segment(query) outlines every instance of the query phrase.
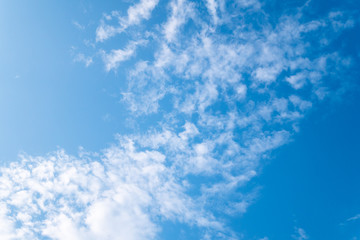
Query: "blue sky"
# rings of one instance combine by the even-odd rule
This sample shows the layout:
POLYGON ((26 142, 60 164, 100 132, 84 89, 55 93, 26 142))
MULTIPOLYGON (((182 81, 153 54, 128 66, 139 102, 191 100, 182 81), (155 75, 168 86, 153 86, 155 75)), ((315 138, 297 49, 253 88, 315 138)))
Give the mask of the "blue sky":
POLYGON ((0 158, 1 162, 0 191, 0 239, 250 239, 259 240, 292 239, 344 239, 355 240, 360 238, 360 175, 359 106, 360 15, 358 1, 300 1, 216 0, 194 1, 184 0, 162 1, 155 0, 125 1, 89 1, 51 2, 42 0, 30 1, 0 1, 0 111, 0 158))

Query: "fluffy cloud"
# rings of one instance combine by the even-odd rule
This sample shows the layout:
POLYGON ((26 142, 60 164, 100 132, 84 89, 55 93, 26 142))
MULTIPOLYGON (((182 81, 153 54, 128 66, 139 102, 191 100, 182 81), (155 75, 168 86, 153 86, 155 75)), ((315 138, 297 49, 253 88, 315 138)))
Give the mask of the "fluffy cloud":
POLYGON ((202 203, 197 203, 185 193, 187 187, 176 180, 179 176, 173 168, 166 166, 167 162, 165 155, 155 150, 139 150, 135 143, 129 138, 119 140, 119 144, 104 150, 104 154, 93 156, 84 152, 80 157, 69 156, 61 150, 44 157, 35 157, 23 156, 21 161, 1 170, 1 196, 0 201, 2 205, 0 223, 3 227, 1 232, 2 239, 32 239, 48 237, 52 239, 153 239, 160 229, 156 224, 159 217, 215 229, 221 231, 222 225, 213 218, 210 213, 202 210, 202 203))

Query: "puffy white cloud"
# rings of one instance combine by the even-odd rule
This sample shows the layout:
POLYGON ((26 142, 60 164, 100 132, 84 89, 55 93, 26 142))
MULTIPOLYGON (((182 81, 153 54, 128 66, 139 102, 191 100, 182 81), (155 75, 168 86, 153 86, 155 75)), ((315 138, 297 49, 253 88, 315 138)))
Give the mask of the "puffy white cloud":
MULTIPOLYGON (((61 150, 45 157, 34 158, 27 156, 17 163, 13 163, 10 167, 2 169, 0 179, 8 185, 2 185, 2 195, 0 201, 2 206, 0 222, 2 226, 0 234, 5 239, 12 239, 17 234, 26 233, 29 238, 42 238, 46 236, 55 239, 153 239, 160 229, 156 223, 159 217, 217 229, 221 231, 221 224, 215 220, 211 220, 211 215, 201 210, 201 203, 196 203, 191 197, 186 194, 186 187, 175 179, 182 175, 177 175, 172 168, 167 166, 166 157, 158 151, 139 150, 134 141, 128 138, 120 140, 120 144, 105 150, 101 157, 93 157, 86 154, 78 158, 68 155, 61 150)), ((192 127, 187 124, 183 136, 192 127)))

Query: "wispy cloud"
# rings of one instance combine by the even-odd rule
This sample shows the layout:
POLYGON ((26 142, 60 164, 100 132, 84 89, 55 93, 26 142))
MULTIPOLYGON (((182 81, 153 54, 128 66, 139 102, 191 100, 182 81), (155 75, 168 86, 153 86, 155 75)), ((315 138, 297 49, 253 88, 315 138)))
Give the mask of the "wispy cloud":
POLYGON ((73 60, 76 62, 80 62, 85 64, 86 67, 89 67, 93 62, 93 58, 89 56, 85 56, 84 54, 80 53, 76 55, 73 60))
POLYGON ((120 63, 125 61, 129 59, 133 56, 135 55, 137 46, 146 44, 148 42, 144 40, 140 40, 142 41, 135 41, 131 42, 123 49, 111 50, 110 54, 105 52, 106 51, 101 51, 101 56, 102 54, 103 61, 105 64, 106 71, 114 70, 118 67, 120 63))
MULTIPOLYGON (((124 91, 122 100, 132 113, 134 117, 158 114, 164 119, 155 127, 155 133, 143 135, 137 140, 141 146, 159 151, 166 156, 175 169, 185 176, 194 175, 203 177, 205 182, 193 186, 202 202, 207 203, 203 207, 215 213, 220 210, 229 214, 246 212, 247 208, 256 197, 256 189, 249 193, 238 196, 238 201, 231 201, 225 196, 230 196, 234 191, 251 180, 256 174, 262 158, 266 158, 271 151, 287 143, 293 134, 298 131, 298 123, 312 106, 324 97, 320 92, 331 91, 323 80, 331 71, 334 62, 339 62, 340 57, 339 53, 316 51, 320 54, 314 54, 307 41, 319 34, 318 30, 324 28, 330 34, 326 37, 329 42, 335 39, 331 33, 332 25, 328 18, 308 21, 301 19, 301 14, 280 17, 277 25, 271 27, 266 23, 261 29, 245 29, 240 26, 233 29, 225 35, 216 31, 216 23, 226 23, 228 19, 222 20, 223 6, 214 1, 204 2, 212 20, 211 24, 198 13, 192 2, 174 0, 168 4, 168 17, 161 27, 152 34, 156 36, 153 43, 156 47, 153 51, 153 60, 139 60, 133 69, 128 74, 128 88, 124 91), (287 92, 280 92, 277 87, 292 88, 287 92), (299 92, 305 88, 310 89, 306 94, 299 92), (217 206, 208 203, 217 201, 217 206), (221 176, 220 180, 213 176, 221 176)), ((252 12, 261 8, 261 4, 256 1, 242 1, 241 7, 253 7, 252 12)), ((297 227, 294 239, 309 239, 304 230, 297 227)), ((246 13, 241 16, 246 20, 246 13)), ((116 69, 115 65, 110 69, 116 69)))
POLYGON ((181 26, 185 24, 186 22, 194 13, 193 7, 193 3, 189 1, 185 0, 174 0, 170 2, 169 6, 171 10, 171 13, 167 21, 164 26, 164 32, 165 38, 168 42, 172 42, 177 38, 178 30, 179 32, 181 26))
POLYGON ((80 30, 84 30, 85 28, 85 26, 80 24, 78 21, 74 21, 72 22, 74 26, 80 30))
MULTIPOLYGON (((135 64, 126 69, 125 87, 121 90, 122 102, 129 111, 128 119, 145 119, 152 123, 147 126, 141 126, 142 131, 118 136, 118 143, 98 153, 81 152, 79 156, 70 156, 61 150, 42 157, 23 156, 20 162, 1 169, 0 206, 0 237, 7 238, 34 239, 44 237, 59 239, 156 239, 161 229, 161 223, 165 221, 190 225, 200 229, 204 239, 238 239, 237 235, 218 216, 244 213, 258 195, 257 187, 245 192, 238 190, 256 176, 263 159, 269 157, 272 151, 289 142, 298 129, 295 127, 311 107, 336 90, 341 82, 335 79, 333 85, 323 79, 335 71, 339 77, 346 65, 340 52, 330 52, 322 42, 322 38, 332 43, 342 31, 350 26, 342 15, 332 14, 320 19, 307 19, 299 12, 282 16, 269 22, 261 3, 253 0, 239 1, 230 6, 216 0, 195 3, 187 0, 173 0, 168 3, 164 21, 149 24, 152 32, 130 34, 126 45, 100 51, 106 71, 115 71, 123 62, 133 58, 135 64), (260 26, 251 25, 254 12, 265 20, 260 26), (147 50, 144 58, 134 58, 140 46, 147 50)), ((96 32, 96 41, 101 42, 149 19, 158 2, 153 0, 143 0, 129 7, 125 18, 117 12, 105 16, 96 32), (115 25, 107 24, 108 19, 116 18, 119 23, 115 25)), ((297 228, 293 238, 301 240, 309 238, 302 228, 297 228)), ((88 66, 92 63, 92 59, 80 54, 74 58, 88 66)))
POLYGON ((97 28, 96 33, 96 41, 101 42, 115 35, 124 31, 131 26, 140 24, 142 20, 150 19, 151 13, 158 3, 158 0, 141 0, 138 3, 133 5, 128 8, 126 17, 118 17, 119 13, 115 12, 112 13, 113 16, 108 16, 107 18, 117 17, 119 22, 119 26, 114 27, 106 24, 106 18, 102 21, 101 25, 97 28))
POLYGON ((346 222, 353 221, 360 219, 360 214, 358 214, 354 216, 349 218, 345 221, 348 221, 346 222))
POLYGON ((218 8, 218 4, 216 0, 207 0, 206 2, 206 6, 208 10, 210 15, 212 16, 213 21, 215 25, 218 23, 219 19, 217 15, 218 8))
POLYGON ((292 236, 293 239, 298 240, 304 240, 309 239, 309 238, 304 229, 300 228, 295 228, 295 234, 293 235, 292 236))

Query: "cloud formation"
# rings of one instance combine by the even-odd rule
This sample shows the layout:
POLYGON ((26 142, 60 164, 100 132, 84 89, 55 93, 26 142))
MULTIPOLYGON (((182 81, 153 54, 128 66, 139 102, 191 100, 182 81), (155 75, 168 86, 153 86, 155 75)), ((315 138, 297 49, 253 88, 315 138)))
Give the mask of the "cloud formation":
MULTIPOLYGON (((262 8, 264 4, 255 0, 239 1, 228 4, 220 0, 197 2, 185 0, 174 0, 167 3, 165 19, 159 22, 151 22, 151 14, 159 2, 142 0, 128 8, 126 17, 116 11, 104 17, 96 31, 96 41, 105 44, 108 38, 129 30, 129 38, 125 45, 107 51, 99 50, 107 72, 116 71, 125 62, 136 55, 140 46, 150 52, 135 59, 135 64, 127 70, 126 89, 122 89, 122 103, 129 109, 129 118, 135 119, 156 116, 161 119, 143 131, 117 137, 119 142, 99 153, 80 152, 79 156, 71 156, 61 150, 42 157, 22 156, 21 160, 1 169, 0 210, 0 239, 133 239, 157 239, 163 222, 188 225, 200 229, 203 239, 239 239, 238 235, 227 226, 223 216, 243 214, 256 196, 256 189, 245 191, 243 187, 256 175, 263 159, 268 157, 271 151, 289 142, 292 135, 298 131, 298 123, 314 105, 342 87, 338 79, 333 77, 333 73, 341 74, 351 61, 342 55, 340 50, 331 52, 326 48, 343 30, 353 26, 354 20, 345 18, 343 13, 331 13, 318 19, 309 19, 303 16, 304 7, 292 13, 285 13, 274 22, 270 22, 262 8), (130 32, 142 23, 149 31, 130 32), (119 24, 111 25, 105 22, 115 17, 119 24)), ((296 239, 307 239, 305 232, 300 227, 297 231, 296 239)), ((78 55, 78 60, 90 65, 91 61, 83 55, 78 55)))
POLYGON ((348 221, 346 222, 353 221, 360 219, 360 214, 358 214, 354 216, 349 218, 345 221, 348 221))
POLYGON ((309 239, 309 238, 304 229, 300 228, 296 228, 295 231, 296 229, 296 234, 292 235, 292 238, 296 240, 304 240, 309 239))
POLYGON ((101 24, 96 30, 96 41, 101 42, 113 36, 126 30, 128 27, 140 24, 142 20, 146 20, 150 18, 151 13, 158 3, 158 0, 143 0, 129 7, 127 11, 127 16, 125 17, 120 16, 120 13, 115 11, 110 15, 106 15, 101 24), (113 26, 106 24, 106 20, 111 20, 113 17, 117 18, 120 26, 113 26))
POLYGON ((103 60, 104 63, 107 71, 113 70, 119 67, 119 64, 129 59, 133 56, 135 55, 136 50, 137 46, 146 44, 147 41, 143 40, 139 40, 141 41, 134 41, 130 43, 123 49, 111 50, 110 54, 105 52, 106 51, 101 51, 103 60))
POLYGON ((222 230, 222 225, 213 218, 210 213, 202 210, 202 206, 191 198, 185 193, 187 189, 186 185, 176 181, 177 175, 172 168, 166 167, 166 156, 155 150, 137 150, 136 144, 131 139, 120 139, 118 144, 104 150, 104 154, 92 156, 87 153, 83 153, 77 158, 67 155, 62 149, 44 157, 35 157, 23 156, 21 162, 13 163, 10 167, 2 169, 0 197, 2 206, 0 222, 1 228, 0 235, 2 239, 40 239, 47 237, 54 239, 150 239, 154 238, 160 229, 156 224, 160 217, 165 220, 176 220, 190 224, 222 230))

